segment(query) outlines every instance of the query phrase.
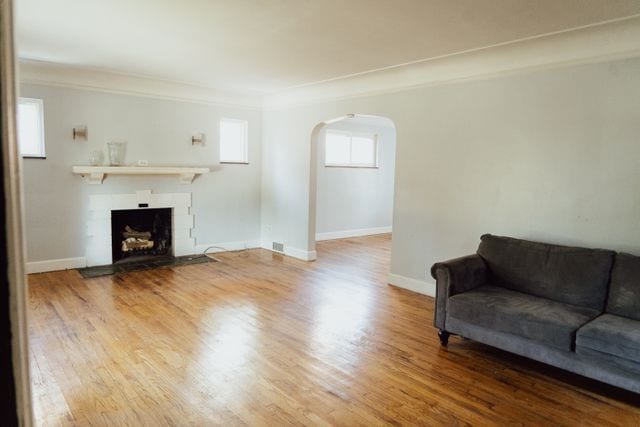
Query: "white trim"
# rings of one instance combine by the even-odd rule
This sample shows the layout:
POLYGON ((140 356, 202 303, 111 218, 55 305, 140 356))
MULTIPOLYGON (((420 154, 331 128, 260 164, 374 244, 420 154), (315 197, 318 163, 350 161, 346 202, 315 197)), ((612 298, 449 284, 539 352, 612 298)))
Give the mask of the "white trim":
POLYGON ((384 226, 386 227, 381 227, 358 229, 346 230, 329 232, 317 233, 316 236, 316 241, 320 241, 354 237, 382 234, 391 233, 392 231, 392 226, 384 226))
POLYGON ((190 83, 160 79, 152 77, 101 70, 43 61, 19 59, 19 83, 44 85, 119 94, 123 94, 226 107, 242 107, 252 109, 262 109, 262 99, 261 95, 228 92, 190 83))
POLYGON ((247 249, 253 249, 261 247, 261 242, 258 240, 251 240, 249 241, 237 241, 220 243, 202 244, 198 244, 195 246, 196 254, 201 254, 209 248, 212 248, 206 252, 208 253, 216 253, 228 251, 235 251, 247 249))
POLYGON ((78 257, 74 258, 70 258, 46 260, 42 261, 26 262, 26 270, 27 274, 41 273, 46 272, 64 270, 70 269, 83 268, 87 266, 86 257, 78 257))
POLYGON ((129 74, 26 59, 20 60, 20 82, 140 96, 222 106, 242 107, 260 110, 268 110, 396 92, 416 88, 494 77, 532 69, 543 69, 616 60, 640 56, 640 14, 618 19, 511 41, 498 44, 363 72, 289 88, 265 95, 258 93, 231 93, 193 83, 165 80, 147 76, 129 74))
POLYGON ((436 284, 432 282, 428 282, 391 273, 389 275, 389 284, 398 287, 422 294, 430 296, 435 298, 436 288, 436 284))
POLYGON ((167 166, 72 166, 72 174, 81 175, 88 184, 102 184, 106 175, 173 175, 177 176, 181 184, 191 184, 197 175, 211 172, 209 167, 189 167, 167 166))
POLYGON ((285 245, 284 255, 299 259, 305 261, 313 261, 317 259, 317 253, 315 250, 311 251, 308 251, 292 247, 288 247, 285 245))
POLYGON ((305 261, 315 261, 317 258, 317 253, 315 250, 311 251, 302 250, 297 248, 289 247, 285 244, 284 249, 284 253, 273 250, 271 246, 273 242, 262 241, 261 248, 279 254, 292 257, 298 259, 305 261))
POLYGON ((264 235, 262 235, 262 238, 260 244, 260 248, 265 249, 276 253, 280 253, 282 252, 274 251, 272 248, 273 241, 266 239, 264 235))
MULTIPOLYGON (((54 259, 41 261, 27 262, 26 265, 27 274, 39 273, 72 269, 83 268, 87 267, 86 257, 75 257, 77 258, 54 259)), ((241 241, 212 244, 200 244, 195 246, 196 254, 200 254, 213 245, 219 247, 211 249, 208 253, 224 252, 220 248, 224 248, 230 251, 249 249, 260 248, 260 241, 255 241, 241 241)))
POLYGON ((265 96, 264 107, 269 110, 274 110, 317 103, 390 93, 424 87, 447 84, 463 81, 491 78, 527 70, 543 69, 616 60, 640 56, 640 14, 629 17, 509 42, 394 66, 287 89, 265 96))

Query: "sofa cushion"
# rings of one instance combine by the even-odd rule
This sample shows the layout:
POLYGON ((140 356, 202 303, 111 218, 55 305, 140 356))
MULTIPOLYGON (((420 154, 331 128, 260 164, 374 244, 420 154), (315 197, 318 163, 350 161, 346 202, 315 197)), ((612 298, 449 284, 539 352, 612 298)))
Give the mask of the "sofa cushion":
POLYGON ((483 235, 477 252, 488 265, 491 283, 518 291, 564 303, 587 307, 602 311, 604 308, 614 252, 609 250, 580 248, 554 245, 498 236, 483 235))
POLYGON ((606 309, 608 313, 626 317, 640 321, 640 257, 622 253, 616 255, 612 272, 609 290, 609 296, 606 309))
POLYGON ((591 364, 595 364, 595 366, 610 368, 618 368, 627 371, 636 375, 640 375, 640 362, 636 362, 632 360, 619 357, 582 346, 576 345, 575 352, 580 355, 582 360, 587 359, 591 364))
POLYGON ((584 347, 604 353, 640 363, 640 321, 610 314, 603 314, 578 330, 576 341, 576 346, 584 347))
POLYGON ((561 303, 496 286, 484 285, 473 290, 459 294, 449 298, 447 316, 479 326, 498 331, 512 334, 533 340, 564 350, 570 351, 573 345, 575 333, 581 326, 598 316, 599 312, 593 309, 561 303))

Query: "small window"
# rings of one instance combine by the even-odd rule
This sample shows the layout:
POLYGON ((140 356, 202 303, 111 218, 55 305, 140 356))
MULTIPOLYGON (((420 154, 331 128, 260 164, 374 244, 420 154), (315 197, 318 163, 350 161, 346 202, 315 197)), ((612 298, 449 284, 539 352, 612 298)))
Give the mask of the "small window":
POLYGON ((244 120, 228 119, 222 119, 220 122, 220 163, 248 163, 248 122, 244 120))
POLYGON ((377 167, 377 135, 368 135, 352 134, 344 132, 329 131, 326 133, 325 146, 325 166, 338 167, 361 167, 366 168, 377 167))
POLYGON ((31 158, 45 158, 43 103, 42 99, 19 98, 18 107, 18 144, 21 156, 31 158))

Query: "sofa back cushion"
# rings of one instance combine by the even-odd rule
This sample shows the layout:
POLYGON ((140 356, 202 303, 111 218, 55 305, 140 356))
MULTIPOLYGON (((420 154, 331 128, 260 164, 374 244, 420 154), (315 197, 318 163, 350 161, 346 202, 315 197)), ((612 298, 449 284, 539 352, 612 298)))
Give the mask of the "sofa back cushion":
POLYGON ((492 284, 556 301, 596 309, 603 312, 614 255, 613 251, 562 246, 491 235, 482 235, 480 245, 477 252, 488 264, 492 284))
POLYGON ((640 320, 640 257, 622 253, 616 255, 611 277, 611 283, 609 289, 609 295, 606 310, 609 313, 637 320, 640 320))

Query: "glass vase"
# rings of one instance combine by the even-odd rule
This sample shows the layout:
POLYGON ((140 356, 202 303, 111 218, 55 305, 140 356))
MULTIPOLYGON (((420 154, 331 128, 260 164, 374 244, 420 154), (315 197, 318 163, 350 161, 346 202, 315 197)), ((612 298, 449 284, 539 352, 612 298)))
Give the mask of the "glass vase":
POLYGON ((90 155, 89 162, 91 166, 102 166, 104 161, 104 154, 102 150, 93 150, 90 155))
POLYGON ((124 163, 125 146, 125 142, 111 142, 107 143, 109 160, 111 166, 122 166, 124 163))

